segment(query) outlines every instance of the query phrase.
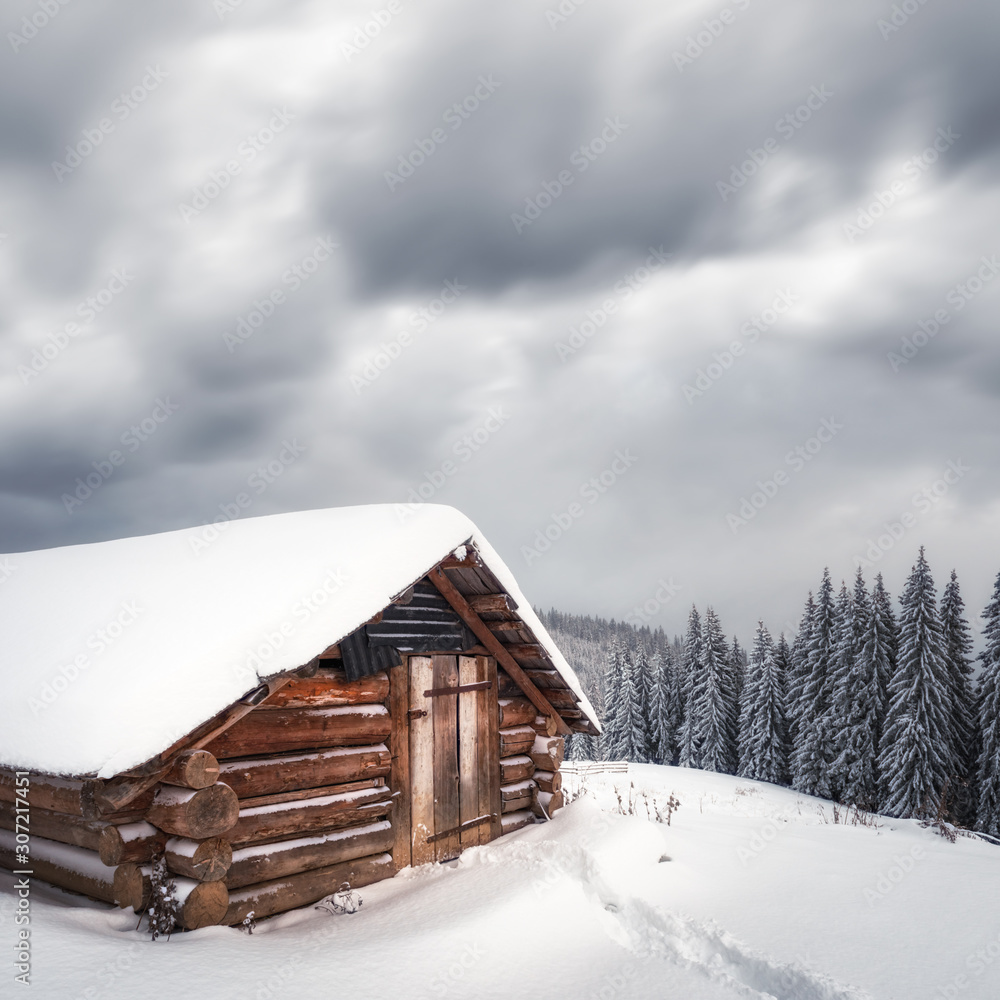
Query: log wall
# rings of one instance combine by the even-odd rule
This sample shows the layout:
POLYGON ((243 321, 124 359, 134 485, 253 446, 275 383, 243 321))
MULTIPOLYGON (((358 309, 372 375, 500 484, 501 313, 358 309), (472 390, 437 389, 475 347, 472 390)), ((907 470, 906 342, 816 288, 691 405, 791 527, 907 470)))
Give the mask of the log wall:
MULTIPOLYGON (((290 681, 202 748, 176 754, 154 784, 117 813, 100 812, 100 782, 33 776, 29 790, 31 863, 36 876, 64 888, 141 912, 148 903, 151 862, 162 853, 179 889, 182 927, 240 923, 252 909, 258 918, 318 901, 347 881, 356 888, 389 876, 410 861, 410 811, 404 662, 394 675, 392 691, 386 673, 349 683, 337 669, 322 668, 312 677, 290 681)), ((525 826, 561 806, 562 738, 548 735, 531 704, 499 670, 496 749, 488 767, 499 768, 501 818, 492 827, 496 836, 525 826)), ((17 804, 14 775, 0 768, 0 865, 13 869, 17 804)))

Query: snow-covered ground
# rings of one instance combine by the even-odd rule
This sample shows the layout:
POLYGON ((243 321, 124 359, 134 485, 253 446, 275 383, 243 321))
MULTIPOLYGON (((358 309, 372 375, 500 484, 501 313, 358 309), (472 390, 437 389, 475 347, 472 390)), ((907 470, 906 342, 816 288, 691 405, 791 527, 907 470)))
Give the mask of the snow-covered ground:
MULTIPOLYGON (((32 997, 96 1000, 103 997, 268 1000, 273 997, 401 1000, 415 998, 663 998, 693 1000, 772 996, 784 1000, 836 1000, 869 996, 879 1000, 1000 999, 1000 847, 963 837, 953 844, 911 822, 880 819, 880 827, 833 823, 833 806, 772 786, 719 775, 649 765, 633 767, 631 774, 587 778, 594 795, 576 800, 548 824, 518 832, 446 866, 424 866, 362 890, 364 907, 355 915, 330 916, 311 907, 262 922, 251 937, 230 928, 209 928, 152 943, 131 915, 35 885, 32 894, 32 997), (672 791, 682 803, 669 826, 646 819, 641 793, 663 806, 672 791), (638 816, 613 815, 616 782, 625 801, 632 782, 640 799, 638 816)), ((12 877, 0 872, 0 942, 9 956, 14 937, 12 877)), ((1 974, 11 984, 14 974, 8 957, 1 974)), ((5 982, 0 996, 18 995, 5 982)))

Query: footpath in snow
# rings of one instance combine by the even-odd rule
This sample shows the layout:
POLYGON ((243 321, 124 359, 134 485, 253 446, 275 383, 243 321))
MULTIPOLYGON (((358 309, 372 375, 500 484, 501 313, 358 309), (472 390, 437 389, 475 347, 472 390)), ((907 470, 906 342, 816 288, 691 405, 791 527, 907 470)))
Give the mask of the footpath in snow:
MULTIPOLYGON (((725 1000, 740 997, 798 1000, 999 1000, 1000 991, 1000 848, 964 837, 952 844, 912 822, 879 819, 879 827, 834 823, 832 805, 770 785, 696 771, 633 765, 630 774, 587 778, 590 791, 549 822, 468 852, 449 865, 407 869, 394 879, 362 889, 363 908, 355 915, 333 916, 309 907, 262 922, 251 937, 231 928, 208 928, 152 943, 133 915, 35 884, 31 909, 32 996, 76 1000, 118 997, 265 1000, 272 998, 505 998, 528 994, 560 1000, 725 1000), (681 803, 669 826, 654 819, 672 792, 681 803), (631 795, 639 815, 621 816, 613 811, 631 795)), ((0 936, 6 951, 13 942, 13 878, 0 871, 0 936)))

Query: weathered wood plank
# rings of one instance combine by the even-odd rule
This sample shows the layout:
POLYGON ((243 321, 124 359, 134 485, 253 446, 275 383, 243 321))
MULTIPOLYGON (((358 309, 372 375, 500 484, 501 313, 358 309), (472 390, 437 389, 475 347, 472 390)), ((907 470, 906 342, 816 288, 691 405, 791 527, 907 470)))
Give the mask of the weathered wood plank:
POLYGON ((352 888, 359 888, 393 875, 393 864, 391 855, 385 853, 313 870, 236 889, 230 894, 228 910, 222 922, 232 925, 241 923, 251 910, 260 918, 313 903, 336 891, 343 882, 349 882, 352 888))
MULTIPOLYGON (((432 699, 432 709, 434 736, 433 764, 434 772, 434 800, 435 832, 439 834, 456 829, 460 824, 460 780, 458 764, 457 696, 441 696, 432 699)), ((458 687, 458 657, 453 655, 433 655, 433 689, 458 687)), ((460 839, 458 833, 451 833, 435 841, 435 860, 442 861, 455 857, 460 851, 460 839)))
POLYGON ((389 706, 392 728, 389 747, 391 755, 390 787, 394 803, 392 822, 394 836, 391 850, 395 870, 398 871, 411 864, 411 824, 410 801, 411 797, 409 756, 410 752, 409 721, 407 715, 409 708, 409 669, 408 658, 404 656, 401 664, 392 668, 389 674, 390 690, 389 706))
POLYGON ((389 776, 391 760, 388 748, 383 744, 369 746, 330 749, 297 755, 289 755, 271 758, 226 760, 220 766, 220 779, 231 787, 241 799, 282 792, 339 784, 368 778, 389 776))
POLYGON ((556 716, 559 731, 569 735, 571 731, 558 715, 555 709, 527 676, 508 650, 493 634, 488 627, 471 608, 468 602, 448 578, 442 569, 438 567, 430 571, 427 578, 433 583, 477 637, 521 688, 523 692, 542 714, 556 716))
POLYGON ((497 725, 500 713, 497 678, 497 661, 491 656, 482 656, 483 666, 486 672, 486 679, 490 682, 483 704, 484 713, 480 718, 480 752, 484 756, 481 789, 485 794, 485 801, 483 805, 483 815, 490 816, 489 840, 495 840, 501 835, 500 811, 500 731, 497 725))
MULTIPOLYGON (((459 824, 466 824, 484 814, 480 810, 479 734, 478 729, 480 704, 485 694, 485 690, 471 690, 457 695, 458 726, 459 808, 459 824)), ((473 685, 485 680, 479 670, 479 658, 472 656, 458 656, 458 680, 460 686, 473 685)), ((480 845, 484 824, 478 824, 459 831, 459 849, 480 845)))
POLYGON ((433 724, 430 701, 422 693, 433 686, 433 663, 430 657, 410 655, 410 703, 409 738, 410 752, 411 863, 416 866, 435 860, 434 845, 426 842, 435 832, 434 807, 433 724))
POLYGON ((206 747, 220 759, 268 753, 282 753, 335 746, 360 746, 383 742, 390 734, 390 714, 383 704, 294 709, 273 709, 253 712, 242 718, 206 747))
POLYGON ((259 844, 237 850, 225 879, 230 890, 362 858, 390 850, 394 836, 390 821, 381 821, 372 824, 274 843, 259 844))
POLYGON ((390 688, 388 675, 384 672, 351 681, 347 679, 343 671, 321 671, 311 678, 292 680, 258 707, 265 709, 344 706, 366 704, 381 704, 388 700, 390 688))
POLYGON ((496 613, 506 615, 513 614, 517 608, 516 602, 506 592, 496 594, 472 595, 467 598, 469 605, 477 614, 490 613, 496 613))

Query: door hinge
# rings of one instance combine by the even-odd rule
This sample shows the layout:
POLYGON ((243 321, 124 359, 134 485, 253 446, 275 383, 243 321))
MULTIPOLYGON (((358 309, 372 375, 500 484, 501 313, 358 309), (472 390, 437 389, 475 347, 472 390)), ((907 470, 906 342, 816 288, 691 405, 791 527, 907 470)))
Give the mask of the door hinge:
POLYGON ((412 720, 427 716, 428 712, 422 709, 414 709, 407 712, 408 718, 412 720))

